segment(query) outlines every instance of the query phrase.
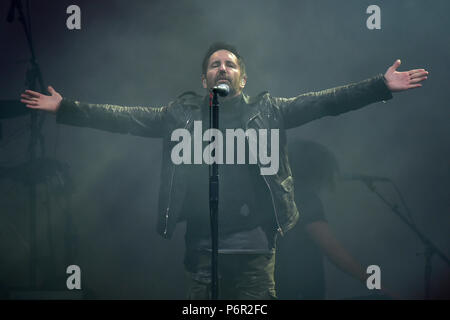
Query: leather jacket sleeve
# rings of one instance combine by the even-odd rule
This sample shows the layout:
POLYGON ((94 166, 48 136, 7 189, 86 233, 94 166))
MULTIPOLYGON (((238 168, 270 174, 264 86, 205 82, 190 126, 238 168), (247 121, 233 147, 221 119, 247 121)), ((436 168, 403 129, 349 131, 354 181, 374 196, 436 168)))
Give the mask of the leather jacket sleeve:
POLYGON ((164 133, 167 107, 134 107, 118 106, 106 104, 91 104, 63 99, 56 115, 59 123, 76 126, 93 128, 116 133, 126 133, 139 136, 154 137, 162 137, 164 133))
POLYGON ((293 128, 325 116, 333 116, 353 110, 355 110, 372 103, 391 99, 392 95, 390 91, 386 86, 384 76, 380 74, 372 78, 347 85, 321 91, 303 94, 293 98, 274 98, 274 103, 279 109, 283 117, 286 129, 293 128))

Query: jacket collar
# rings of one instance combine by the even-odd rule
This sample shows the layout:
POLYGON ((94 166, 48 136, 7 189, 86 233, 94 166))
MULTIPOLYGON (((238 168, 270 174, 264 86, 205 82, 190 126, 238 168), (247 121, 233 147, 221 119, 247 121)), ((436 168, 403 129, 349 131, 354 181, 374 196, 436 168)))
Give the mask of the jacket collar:
POLYGON ((252 97, 249 96, 244 93, 242 94, 243 96, 243 98, 246 104, 253 104, 257 103, 262 99, 264 95, 268 93, 269 92, 265 91, 257 95, 252 97))
MULTIPOLYGON (((234 103, 242 99, 245 104, 249 105, 257 103, 262 99, 264 95, 268 93, 269 92, 265 91, 257 95, 252 97, 244 93, 242 93, 238 96, 232 98, 232 99, 225 102, 226 104, 230 103, 234 103)), ((209 104, 209 94, 208 94, 204 96, 203 101, 203 105, 208 106, 209 104)))

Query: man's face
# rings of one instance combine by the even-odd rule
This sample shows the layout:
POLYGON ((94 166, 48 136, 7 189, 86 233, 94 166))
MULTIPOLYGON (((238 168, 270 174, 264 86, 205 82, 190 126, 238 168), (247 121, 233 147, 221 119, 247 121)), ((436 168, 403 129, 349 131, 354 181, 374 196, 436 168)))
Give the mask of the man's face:
POLYGON ((241 71, 237 57, 232 53, 226 50, 218 50, 211 55, 207 66, 206 75, 202 75, 202 83, 204 88, 209 90, 218 84, 225 83, 230 86, 230 93, 227 97, 232 97, 240 94, 246 83, 246 77, 241 75, 241 71))

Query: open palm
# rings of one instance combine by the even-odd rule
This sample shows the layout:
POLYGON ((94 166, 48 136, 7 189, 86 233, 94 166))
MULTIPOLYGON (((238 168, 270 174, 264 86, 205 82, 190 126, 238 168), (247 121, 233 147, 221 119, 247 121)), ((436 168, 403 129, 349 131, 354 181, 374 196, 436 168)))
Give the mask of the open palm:
POLYGON ((397 68, 400 66, 401 62, 400 60, 396 60, 392 66, 388 68, 384 76, 388 87, 392 92, 397 92, 415 88, 422 86, 421 82, 427 79, 428 73, 425 69, 416 69, 408 71, 402 72, 397 71, 397 68))
POLYGON ((46 95, 30 90, 26 90, 21 96, 21 102, 26 104, 26 107, 34 109, 42 110, 46 111, 55 112, 59 109, 60 104, 62 100, 62 96, 49 85, 48 91, 51 95, 50 96, 46 95))

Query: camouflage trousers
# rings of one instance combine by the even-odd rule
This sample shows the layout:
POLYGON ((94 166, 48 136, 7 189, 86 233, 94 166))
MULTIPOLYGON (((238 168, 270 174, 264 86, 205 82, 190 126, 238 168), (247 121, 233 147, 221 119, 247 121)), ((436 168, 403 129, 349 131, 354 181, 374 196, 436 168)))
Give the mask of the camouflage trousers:
MULTIPOLYGON (((219 284, 219 299, 224 300, 261 300, 276 299, 274 275, 275 257, 275 253, 268 253, 266 254, 219 254, 218 262, 219 284)), ((195 269, 195 272, 186 271, 188 283, 188 291, 187 298, 193 300, 205 300, 210 299, 211 285, 211 257, 209 253, 199 255, 195 269)))

